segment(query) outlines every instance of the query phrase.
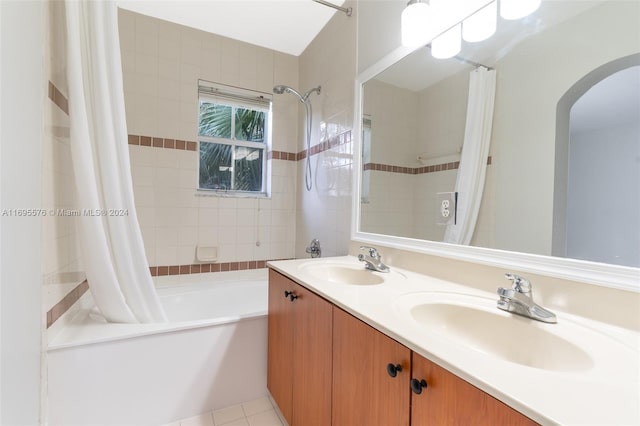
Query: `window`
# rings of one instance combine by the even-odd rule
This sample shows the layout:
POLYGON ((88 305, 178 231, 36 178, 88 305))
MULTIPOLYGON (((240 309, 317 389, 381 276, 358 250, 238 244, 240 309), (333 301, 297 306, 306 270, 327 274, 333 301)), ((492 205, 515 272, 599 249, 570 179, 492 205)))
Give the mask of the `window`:
POLYGON ((262 94, 245 90, 225 88, 221 86, 209 86, 200 81, 199 92, 199 112, 198 129, 200 150, 199 179, 199 189, 239 194, 243 193, 266 194, 266 156, 268 144, 271 101, 262 94))

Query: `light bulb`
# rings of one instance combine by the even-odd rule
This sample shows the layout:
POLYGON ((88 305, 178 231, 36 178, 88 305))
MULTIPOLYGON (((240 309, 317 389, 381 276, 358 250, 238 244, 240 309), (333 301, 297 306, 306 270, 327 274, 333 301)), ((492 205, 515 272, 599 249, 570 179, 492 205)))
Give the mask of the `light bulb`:
POLYGON ((431 44, 431 53, 434 58, 443 59, 451 58, 459 53, 461 49, 461 24, 458 24, 440 35, 433 40, 431 44))
POLYGON ((430 8, 427 3, 417 1, 407 5, 403 11, 401 17, 401 25, 402 45, 409 47, 416 47, 426 45, 429 40, 429 26, 430 8))
POLYGON ((495 33, 497 25, 497 0, 495 0, 463 21, 462 26, 462 38, 468 42, 478 42, 486 39, 490 37, 495 33))
POLYGON ((503 19, 510 20, 520 19, 532 13, 538 9, 541 3, 541 0, 500 0, 500 15, 503 19))

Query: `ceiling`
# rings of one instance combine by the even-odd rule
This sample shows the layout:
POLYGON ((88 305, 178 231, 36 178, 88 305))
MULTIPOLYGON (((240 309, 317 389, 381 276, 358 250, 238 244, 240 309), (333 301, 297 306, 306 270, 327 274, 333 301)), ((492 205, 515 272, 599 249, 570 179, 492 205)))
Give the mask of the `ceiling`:
MULTIPOLYGON (((118 0, 118 6, 131 11, 198 29, 289 54, 299 56, 337 11, 333 8, 322 5, 310 0, 170 0, 118 0)), ((330 0, 331 3, 341 7, 345 0, 330 0)))

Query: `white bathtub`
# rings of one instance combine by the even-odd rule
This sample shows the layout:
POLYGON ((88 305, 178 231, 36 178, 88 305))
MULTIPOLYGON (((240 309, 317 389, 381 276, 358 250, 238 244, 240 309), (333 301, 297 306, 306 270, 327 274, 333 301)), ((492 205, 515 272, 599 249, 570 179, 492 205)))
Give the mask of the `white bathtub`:
POLYGON ((108 324, 93 310, 84 310, 49 344, 47 360, 48 394, 47 421, 49 425, 159 425, 258 398, 266 395, 267 323, 267 271, 257 270, 187 275, 157 278, 158 291, 170 320, 169 324, 108 324))

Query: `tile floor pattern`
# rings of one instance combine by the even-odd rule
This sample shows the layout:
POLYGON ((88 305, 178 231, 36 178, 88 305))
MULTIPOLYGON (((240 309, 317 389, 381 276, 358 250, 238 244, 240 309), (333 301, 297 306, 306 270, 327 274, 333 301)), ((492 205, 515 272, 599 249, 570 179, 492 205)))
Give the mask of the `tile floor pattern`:
POLYGON ((259 399, 254 400, 237 405, 213 411, 189 418, 183 419, 164 426, 283 426, 269 398, 264 397, 259 399))

